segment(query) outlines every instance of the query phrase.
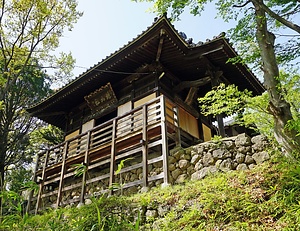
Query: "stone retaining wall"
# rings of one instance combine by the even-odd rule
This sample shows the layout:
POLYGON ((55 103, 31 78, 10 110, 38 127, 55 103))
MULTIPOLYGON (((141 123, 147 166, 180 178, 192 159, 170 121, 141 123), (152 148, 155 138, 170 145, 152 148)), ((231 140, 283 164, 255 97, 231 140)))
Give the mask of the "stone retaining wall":
POLYGON ((176 148, 170 151, 169 164, 171 183, 181 183, 188 179, 197 180, 202 179, 208 174, 220 171, 226 172, 233 170, 244 170, 253 168, 254 166, 263 162, 269 159, 269 154, 265 151, 264 151, 268 143, 265 137, 261 135, 256 136, 251 138, 245 134, 241 134, 237 136, 216 141, 211 141, 199 144, 186 149, 176 148))

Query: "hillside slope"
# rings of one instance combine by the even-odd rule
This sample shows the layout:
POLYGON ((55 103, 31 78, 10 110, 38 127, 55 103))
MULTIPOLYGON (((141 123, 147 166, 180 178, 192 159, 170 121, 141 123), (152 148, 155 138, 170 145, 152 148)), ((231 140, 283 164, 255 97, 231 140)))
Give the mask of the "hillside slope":
POLYGON ((284 160, 273 158, 272 160, 250 170, 240 171, 233 171, 225 173, 217 173, 198 181, 185 182, 179 185, 152 189, 148 192, 138 194, 128 197, 104 197, 91 199, 88 204, 79 208, 64 208, 45 212, 43 215, 31 216, 23 216, 13 215, 2 220, 2 230, 60 230, 149 230, 300 230, 300 168, 298 163, 289 163, 284 160))

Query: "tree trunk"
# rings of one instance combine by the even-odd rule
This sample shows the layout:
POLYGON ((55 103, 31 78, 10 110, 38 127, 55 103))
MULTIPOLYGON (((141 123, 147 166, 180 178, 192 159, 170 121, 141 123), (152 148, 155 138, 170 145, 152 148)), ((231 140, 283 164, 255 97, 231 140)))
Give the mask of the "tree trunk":
POLYGON ((269 95, 270 102, 269 103, 269 112, 273 115, 274 121, 274 127, 275 137, 278 142, 285 150, 290 157, 294 151, 299 152, 300 148, 300 137, 297 136, 297 131, 293 129, 288 129, 287 125, 289 121, 293 120, 290 105, 285 99, 281 91, 279 76, 279 71, 274 48, 275 37, 272 33, 268 31, 267 25, 267 21, 265 11, 261 8, 260 4, 262 4, 264 0, 252 1, 255 8, 257 28, 256 36, 260 49, 263 64, 264 80, 264 85, 266 88, 269 95))

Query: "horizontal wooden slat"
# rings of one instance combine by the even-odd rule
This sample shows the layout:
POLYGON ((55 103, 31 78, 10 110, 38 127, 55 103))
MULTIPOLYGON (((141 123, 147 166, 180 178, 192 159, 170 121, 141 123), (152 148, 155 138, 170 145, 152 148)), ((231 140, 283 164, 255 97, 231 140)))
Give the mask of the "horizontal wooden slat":
POLYGON ((120 174, 123 173, 127 173, 125 172, 131 171, 135 169, 140 168, 143 166, 142 163, 140 163, 127 167, 121 169, 120 174))
POLYGON ((102 175, 88 180, 87 179, 86 184, 88 184, 98 181, 109 178, 110 174, 109 173, 102 175))
POLYGON ((142 184, 142 180, 138 180, 131 182, 127 183, 122 186, 123 189, 135 186, 142 184))
POLYGON ((148 177, 148 181, 150 182, 156 180, 165 178, 164 177, 164 173, 163 172, 159 174, 154 176, 148 177))
POLYGON ((163 157, 161 156, 154 158, 148 160, 148 164, 152 164, 163 160, 163 157))
POLYGON ((42 195, 42 198, 48 197, 53 195, 57 195, 58 191, 59 190, 55 190, 50 192, 49 192, 42 195))

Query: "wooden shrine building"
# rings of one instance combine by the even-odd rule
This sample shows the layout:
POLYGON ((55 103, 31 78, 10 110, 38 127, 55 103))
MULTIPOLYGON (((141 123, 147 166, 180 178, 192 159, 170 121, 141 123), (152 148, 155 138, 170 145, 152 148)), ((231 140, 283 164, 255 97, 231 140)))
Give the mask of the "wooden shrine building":
POLYGON ((238 63, 234 65, 227 62, 229 58, 235 58, 237 54, 223 34, 211 40, 195 44, 183 37, 181 33, 175 30, 167 18, 163 16, 157 20, 139 36, 42 101, 26 110, 32 115, 65 131, 65 141, 58 145, 38 155, 34 178, 39 185, 39 191, 37 195, 31 194, 28 206, 29 211, 38 211, 46 207, 56 207, 74 203, 83 203, 86 198, 99 193, 118 193, 119 188, 113 187, 117 182, 123 190, 133 187, 139 189, 153 185, 173 183, 169 176, 168 161, 169 150, 177 146, 187 147, 198 142, 210 140, 212 133, 212 120, 200 115, 197 98, 203 95, 221 82, 238 86, 240 90, 247 89, 252 91, 254 95, 261 94, 264 90, 263 86, 249 70, 246 66, 238 63), (80 164, 87 170, 78 175, 75 170, 80 164), (117 166, 121 161, 124 165, 119 174, 115 174, 117 166), (158 166, 153 174, 153 166, 158 166))

